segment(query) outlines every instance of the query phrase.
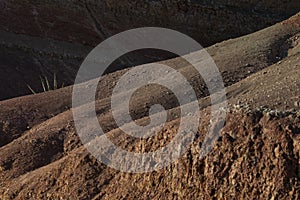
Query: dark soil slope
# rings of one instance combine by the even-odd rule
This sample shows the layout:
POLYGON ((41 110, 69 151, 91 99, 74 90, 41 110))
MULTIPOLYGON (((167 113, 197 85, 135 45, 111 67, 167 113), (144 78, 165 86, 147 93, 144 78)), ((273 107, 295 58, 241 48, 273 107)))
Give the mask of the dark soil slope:
POLYGON ((104 39, 119 32, 132 28, 150 26, 155 26, 171 28, 185 33, 193 37, 205 46, 230 38, 240 36, 266 27, 283 20, 297 13, 300 9, 300 3, 296 0, 285 1, 269 0, 260 1, 254 0, 218 0, 213 2, 206 0, 195 0, 191 1, 179 0, 174 1, 169 0, 157 1, 158 0, 135 1, 125 0, 121 2, 117 0, 105 0, 101 1, 87 0, 67 0, 63 1, 33 0, 26 1, 22 0, 5 0, 0 3, 1 12, 0 17, 0 24, 1 30, 45 38, 51 38, 64 41, 71 41, 83 44, 96 45, 104 39))

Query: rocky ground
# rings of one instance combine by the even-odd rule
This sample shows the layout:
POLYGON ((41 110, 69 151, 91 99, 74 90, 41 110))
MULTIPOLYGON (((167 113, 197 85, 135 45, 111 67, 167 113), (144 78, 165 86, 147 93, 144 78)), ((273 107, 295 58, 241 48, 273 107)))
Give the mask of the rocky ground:
MULTIPOLYGON (((199 148, 208 122, 204 119, 203 124, 199 129, 198 136, 191 148, 185 156, 172 165, 156 172, 143 174, 130 174, 117 171, 105 166, 93 158, 80 144, 76 135, 71 127, 63 130, 46 131, 43 127, 36 128, 26 135, 1 149, 2 156, 1 161, 2 180, 6 180, 2 185, 1 192, 2 198, 7 199, 15 198, 20 199, 27 198, 58 199, 129 199, 135 198, 148 199, 209 199, 213 198, 220 199, 226 198, 273 199, 299 199, 299 194, 299 132, 299 112, 287 111, 278 116, 265 109, 256 110, 250 113, 233 108, 228 115, 226 124, 222 131, 221 136, 212 151, 203 159, 199 159, 199 148), (18 158, 15 154, 24 155, 18 158)), ((170 134, 176 128, 170 124, 165 132, 170 134)))
MULTIPOLYGON (((108 167, 89 154, 82 144, 76 132, 71 107, 72 86, 57 90, 0 101, 0 199, 171 199, 300 199, 300 193, 300 90, 300 65, 300 15, 296 15, 289 19, 254 33, 215 44, 207 48, 219 68, 225 83, 228 101, 226 122, 220 133, 220 137, 209 154, 203 158, 199 158, 199 151, 210 122, 210 100, 207 89, 202 79, 189 64, 178 57, 160 62, 175 68, 186 77, 194 88, 201 108, 201 118, 199 127, 192 145, 182 158, 171 165, 155 172, 142 174, 124 173, 108 167)), ((179 124, 178 113, 178 103, 167 90, 154 85, 132 96, 131 117, 141 123, 147 123, 149 106, 157 102, 167 106, 169 116, 167 124, 158 135, 142 143, 132 139, 117 127, 112 117, 109 98, 117 80, 130 69, 124 69, 103 76, 99 82, 96 105, 96 113, 107 134, 124 149, 135 152, 154 150, 169 142, 176 133, 179 124)), ((78 63, 82 56, 88 52, 89 47, 79 44, 82 51, 73 51, 74 44, 65 43, 64 47, 54 52, 50 47, 39 46, 42 41, 38 38, 31 38, 37 41, 35 48, 41 51, 29 51, 35 55, 43 55, 46 64, 56 63, 51 59, 57 58, 50 53, 63 51, 70 62, 77 58, 78 63)), ((18 50, 27 45, 26 39, 20 40, 13 38, 14 44, 19 40, 18 50)), ((48 38, 44 41, 47 45, 57 42, 48 38)), ((88 87, 89 83, 81 83, 81 87, 88 87)), ((74 77, 65 76, 71 83, 74 77)), ((10 52, 3 51, 5 59, 10 52)), ((10 41, 11 33, 5 41, 10 41)), ((174 85, 181 85, 174 80, 174 85)), ((69 71, 75 71, 71 66, 69 71)), ((52 65, 45 65, 50 69, 52 65)), ((62 72, 68 74, 69 70, 62 72)), ((9 91, 15 91, 13 87, 9 91)))

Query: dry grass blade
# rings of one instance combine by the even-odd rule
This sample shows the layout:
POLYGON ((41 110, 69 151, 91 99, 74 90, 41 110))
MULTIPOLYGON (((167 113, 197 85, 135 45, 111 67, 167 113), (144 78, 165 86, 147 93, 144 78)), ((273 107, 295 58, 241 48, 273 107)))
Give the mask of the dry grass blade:
POLYGON ((45 93, 46 90, 43 78, 40 76, 40 78, 43 90, 45 93))
POLYGON ((36 94, 36 92, 27 84, 28 89, 34 94, 36 94))
POLYGON ((56 90, 58 87, 57 86, 56 73, 54 73, 53 84, 53 90, 56 90))
POLYGON ((45 75, 44 79, 45 77, 45 81, 47 86, 47 90, 44 92, 49 91, 51 90, 49 82, 47 77, 45 75))

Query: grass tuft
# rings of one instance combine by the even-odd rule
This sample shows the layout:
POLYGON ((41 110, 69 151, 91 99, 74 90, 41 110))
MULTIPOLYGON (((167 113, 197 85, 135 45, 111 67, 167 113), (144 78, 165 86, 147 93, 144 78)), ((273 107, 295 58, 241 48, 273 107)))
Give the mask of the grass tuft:
MULTIPOLYGON (((62 83, 61 87, 58 86, 57 78, 55 73, 54 72, 53 81, 53 85, 51 88, 50 83, 47 77, 46 76, 42 76, 38 77, 40 78, 41 85, 44 93, 45 92, 53 90, 56 90, 60 88, 62 88, 64 87, 64 83, 62 83)), ((32 94, 37 94, 37 93, 31 86, 27 84, 28 89, 30 90, 32 94)))

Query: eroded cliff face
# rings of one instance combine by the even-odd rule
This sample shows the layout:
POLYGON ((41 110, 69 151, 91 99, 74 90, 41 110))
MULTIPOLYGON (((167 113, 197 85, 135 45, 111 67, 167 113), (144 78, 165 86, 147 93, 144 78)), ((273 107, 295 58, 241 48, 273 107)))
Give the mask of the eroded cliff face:
POLYGON ((106 38, 116 33, 132 28, 148 26, 157 26, 171 28, 180 31, 189 35, 205 46, 230 38, 235 37, 255 31, 287 18, 300 10, 300 2, 297 0, 280 1, 276 0, 216 0, 212 1, 204 0, 148 0, 144 1, 138 0, 103 0, 99 1, 95 0, 78 0, 52 1, 44 0, 40 1, 32 0, 27 1, 21 0, 5 0, 0 2, 1 13, 0 16, 0 26, 2 30, 42 37, 48 37, 60 40, 77 42, 94 46, 106 38))
MULTIPOLYGON (((209 113, 204 112, 201 125, 192 145, 182 158, 171 165, 155 172, 139 174, 131 173, 123 173, 108 167, 102 164, 81 147, 79 139, 75 132, 71 114, 57 116, 51 119, 46 123, 42 123, 36 128, 23 134, 27 137, 21 137, 1 148, 0 167, 0 199, 7 199, 158 199, 287 199, 299 199, 300 195, 299 170, 300 141, 299 112, 284 112, 277 116, 262 110, 244 112, 239 110, 232 110, 227 114, 226 124, 221 132, 221 136, 214 146, 211 152, 204 158, 200 159, 200 150, 209 122, 209 113)), ((164 129, 161 136, 150 140, 143 147, 139 142, 135 143, 119 135, 117 131, 112 134, 121 141, 127 141, 120 147, 133 152, 155 150, 172 139, 172 135, 176 134, 179 121, 174 121, 164 129)))

